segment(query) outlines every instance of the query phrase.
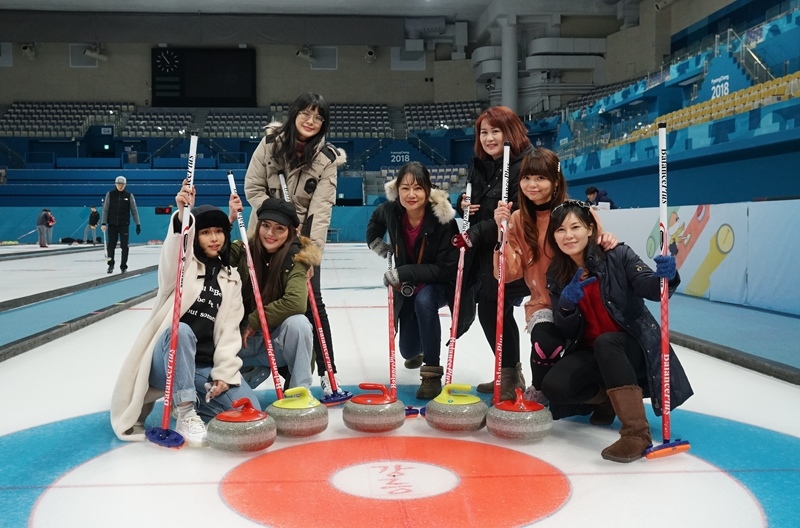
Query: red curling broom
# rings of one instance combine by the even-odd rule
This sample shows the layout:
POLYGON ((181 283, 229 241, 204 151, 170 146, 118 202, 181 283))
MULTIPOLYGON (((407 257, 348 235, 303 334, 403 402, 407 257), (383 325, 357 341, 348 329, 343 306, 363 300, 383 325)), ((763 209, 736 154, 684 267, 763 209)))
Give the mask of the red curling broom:
MULTIPOLYGON (((670 412, 671 408, 670 393, 670 356, 669 333, 669 303, 668 280, 662 277, 660 281, 661 305, 661 365, 662 387, 662 444, 648 447, 644 452, 644 456, 649 459, 660 458, 688 451, 690 447, 689 441, 678 438, 671 442, 671 435, 670 412)), ((658 123, 659 179, 659 202, 661 255, 668 255, 668 228, 667 199, 666 123, 658 123)))
MULTIPOLYGON (((172 323, 169 350, 164 402, 161 427, 151 427, 145 433, 146 439, 160 446, 172 448, 181 448, 186 440, 179 434, 169 428, 176 357, 183 286, 186 258, 186 249, 192 241, 189 240, 190 214, 191 207, 188 203, 183 206, 181 230, 181 241, 178 253, 178 270, 176 281, 173 306, 172 323)), ((186 182, 191 191, 193 185, 198 136, 191 135, 186 182)))

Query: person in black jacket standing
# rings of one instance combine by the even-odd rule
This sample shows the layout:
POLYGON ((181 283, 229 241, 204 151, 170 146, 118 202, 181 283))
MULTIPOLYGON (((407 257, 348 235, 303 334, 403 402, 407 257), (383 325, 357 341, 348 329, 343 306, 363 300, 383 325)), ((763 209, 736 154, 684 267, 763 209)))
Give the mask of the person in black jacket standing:
MULTIPOLYGON (((498 285, 493 270, 494 249, 497 244, 498 228, 493 216, 502 193, 504 142, 510 142, 510 154, 508 192, 508 200, 516 210, 520 166, 523 159, 533 148, 527 135, 527 130, 517 115, 509 107, 495 106, 484 111, 476 121, 476 139, 474 150, 476 154, 467 180, 472 184, 469 211, 470 228, 465 236, 459 235, 454 239, 456 247, 468 246, 468 264, 464 282, 464 289, 478 285, 479 289, 477 304, 478 317, 488 343, 494 352, 496 334, 497 297, 498 285)), ((513 394, 515 388, 525 389, 525 382, 520 361, 520 339, 518 326, 512 309, 531 293, 522 278, 505 285, 504 322, 504 332, 501 377, 502 394, 508 395, 513 394)), ((492 393, 494 388, 493 381, 477 385, 477 392, 492 393)), ((456 211, 461 217, 466 201, 462 193, 456 211)))
POLYGON ((125 190, 126 184, 126 177, 118 176, 115 181, 115 189, 107 193, 104 201, 101 230, 108 231, 107 245, 108 263, 107 273, 112 273, 115 265, 114 255, 118 237, 120 242, 121 252, 120 270, 123 274, 127 269, 127 264, 129 248, 129 229, 131 216, 136 226, 136 235, 141 234, 141 226, 134 195, 125 190))
POLYGON ((384 274, 384 285, 398 290, 402 295, 394 295, 395 322, 399 322, 399 348, 407 369, 420 369, 422 383, 415 397, 428 400, 435 397, 441 392, 444 369, 440 363, 441 325, 438 310, 453 303, 458 254, 451 241, 458 231, 454 210, 445 191, 432 188, 429 171, 419 162, 410 162, 400 168, 397 179, 387 183, 385 187, 388 200, 375 209, 367 227, 366 236, 370 249, 385 259, 390 254, 395 256, 395 267, 384 274), (383 240, 388 231, 390 244, 383 240))
POLYGON ((100 221, 100 215, 95 206, 91 204, 90 209, 90 214, 87 225, 84 231, 84 235, 83 237, 86 243, 90 243, 94 245, 96 242, 96 230, 97 226, 100 221), (90 240, 88 237, 90 230, 92 235, 90 240))

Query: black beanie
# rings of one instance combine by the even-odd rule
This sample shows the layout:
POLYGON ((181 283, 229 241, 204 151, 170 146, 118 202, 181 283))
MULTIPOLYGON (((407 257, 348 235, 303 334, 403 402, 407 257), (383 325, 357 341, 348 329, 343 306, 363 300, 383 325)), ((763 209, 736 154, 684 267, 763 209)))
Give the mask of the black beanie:
POLYGON ((194 254, 196 258, 207 265, 209 265, 208 259, 197 241, 197 234, 200 230, 212 227, 222 227, 225 238, 225 243, 219 254, 219 258, 224 266, 229 266, 230 245, 231 241, 230 236, 231 224, 229 218, 223 211, 216 207, 211 205, 201 205, 192 209, 191 212, 194 217, 195 227, 194 254))

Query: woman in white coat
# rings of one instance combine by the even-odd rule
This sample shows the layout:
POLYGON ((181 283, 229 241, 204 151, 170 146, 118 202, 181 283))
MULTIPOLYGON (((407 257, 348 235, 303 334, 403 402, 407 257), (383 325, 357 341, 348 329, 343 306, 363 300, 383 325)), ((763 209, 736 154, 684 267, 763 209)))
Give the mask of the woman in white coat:
MULTIPOLYGON (((260 408, 254 393, 240 375, 241 360, 238 356, 241 344, 239 324, 243 316, 240 275, 229 263, 231 221, 228 215, 216 207, 205 205, 192 209, 188 237, 195 242, 187 247, 173 387, 173 403, 177 418, 176 432, 184 437, 188 446, 207 446, 205 423, 219 413, 232 407, 232 402, 243 397, 249 398, 255 407, 260 408)), ((134 343, 122 367, 112 396, 111 423, 115 433, 121 440, 144 441, 144 420, 153 408, 153 402, 164 394, 169 348, 172 329, 172 312, 178 268, 178 254, 182 238, 181 227, 184 206, 194 204, 194 189, 184 185, 176 197, 178 212, 173 215, 162 249, 159 266, 159 288, 150 317, 134 343)), ((231 208, 239 199, 232 196, 231 208)))

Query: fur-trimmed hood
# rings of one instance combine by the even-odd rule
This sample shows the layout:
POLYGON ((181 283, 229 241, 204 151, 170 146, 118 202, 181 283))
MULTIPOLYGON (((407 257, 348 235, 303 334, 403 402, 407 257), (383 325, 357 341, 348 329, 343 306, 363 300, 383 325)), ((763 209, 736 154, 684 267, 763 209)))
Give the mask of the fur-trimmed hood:
MULTIPOLYGON (((450 202, 450 198, 449 193, 440 189, 432 188, 428 203, 439 223, 444 225, 455 218, 455 210, 450 202)), ((385 184, 385 193, 388 201, 397 201, 399 197, 397 189, 397 179, 393 179, 385 184)))
POLYGON ((311 267, 320 265, 322 260, 322 250, 316 245, 313 242, 310 238, 303 236, 299 237, 300 248, 295 257, 294 261, 311 267))

